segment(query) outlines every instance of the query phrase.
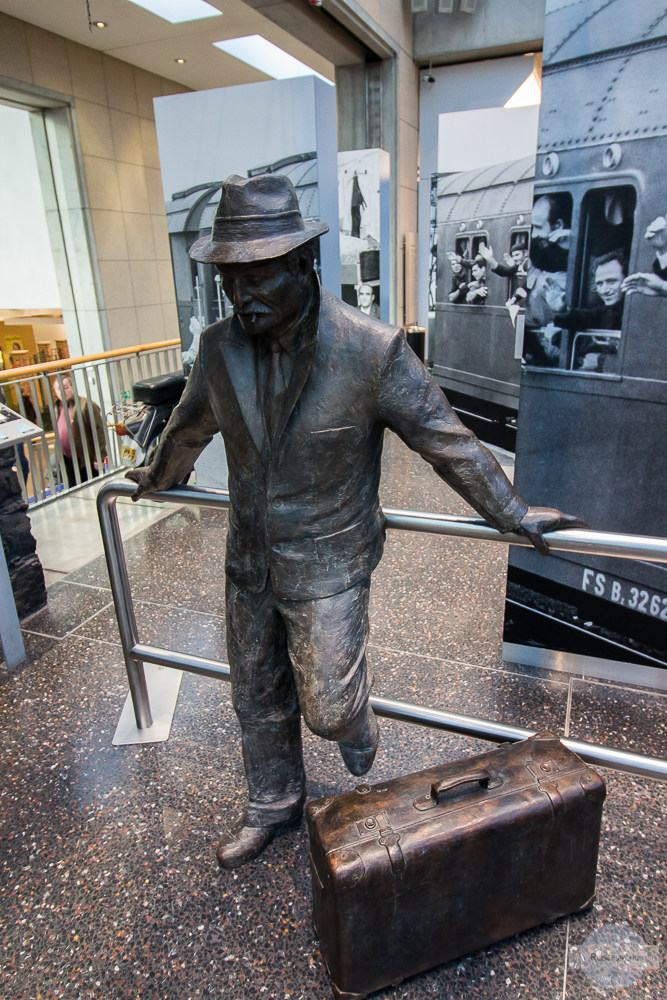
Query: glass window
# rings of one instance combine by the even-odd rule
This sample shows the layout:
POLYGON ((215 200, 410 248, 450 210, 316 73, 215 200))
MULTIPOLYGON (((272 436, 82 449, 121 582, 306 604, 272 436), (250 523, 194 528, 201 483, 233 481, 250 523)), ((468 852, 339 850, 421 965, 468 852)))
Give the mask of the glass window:
POLYGON ((470 236, 458 236, 455 240, 455 253, 464 258, 470 259, 470 236))
POLYGON ((489 239, 488 234, 484 232, 480 232, 472 238, 472 260, 476 257, 478 253, 480 244, 484 243, 488 246, 489 239))

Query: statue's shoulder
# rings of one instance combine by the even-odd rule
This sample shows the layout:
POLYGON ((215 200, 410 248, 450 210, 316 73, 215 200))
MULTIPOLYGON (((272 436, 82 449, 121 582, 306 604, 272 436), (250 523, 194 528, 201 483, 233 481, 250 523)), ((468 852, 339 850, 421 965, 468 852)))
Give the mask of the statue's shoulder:
POLYGON ((224 319, 208 326, 202 331, 201 338, 207 347, 229 339, 232 317, 228 317, 224 319))
POLYGON ((323 288, 321 301, 320 326, 323 332, 328 330, 330 334, 338 339, 345 338, 369 351, 376 351, 383 355, 389 344, 398 336, 403 335, 401 330, 382 321, 364 314, 357 308, 345 302, 329 291, 323 288))

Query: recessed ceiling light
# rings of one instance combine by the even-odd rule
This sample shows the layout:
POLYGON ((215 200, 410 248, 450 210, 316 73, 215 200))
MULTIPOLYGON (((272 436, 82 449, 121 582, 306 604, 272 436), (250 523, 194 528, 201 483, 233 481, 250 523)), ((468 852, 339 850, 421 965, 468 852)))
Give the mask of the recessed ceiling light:
POLYGON ((102 21, 98 21, 94 23, 96 27, 101 29, 106 27, 108 26, 106 22, 102 21))
POLYGON ((131 0, 131 2, 172 23, 177 23, 216 16, 220 16, 223 12, 204 0, 131 0))
POLYGON ((174 61, 179 64, 183 64, 186 63, 186 59, 182 57, 179 57, 174 60, 174 61))
POLYGON ((213 43, 216 47, 268 75, 277 79, 283 79, 313 75, 332 85, 331 81, 269 41, 259 34, 229 39, 213 43))

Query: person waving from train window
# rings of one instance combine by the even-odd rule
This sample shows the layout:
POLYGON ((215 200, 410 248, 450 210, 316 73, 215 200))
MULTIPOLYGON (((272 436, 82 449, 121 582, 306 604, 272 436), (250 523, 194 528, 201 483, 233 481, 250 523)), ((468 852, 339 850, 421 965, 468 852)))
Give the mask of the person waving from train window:
POLYGON ((468 277, 464 270, 462 257, 458 254, 450 251, 446 255, 450 263, 452 274, 452 280, 448 297, 449 302, 454 303, 464 303, 468 289, 468 277))
MULTIPOLYGON (((594 291, 599 303, 591 308, 573 308, 557 314, 554 320, 556 326, 577 333, 589 330, 604 330, 615 331, 621 329, 624 304, 623 284, 628 271, 624 251, 614 250, 593 260, 592 265, 594 291)), ((591 336, 575 337, 572 353, 572 367, 576 369, 601 371, 605 370, 605 357, 618 354, 618 337, 591 336)))
POLYGON ((504 264, 499 263, 494 256, 493 248, 482 242, 479 247, 479 252, 493 272, 499 275, 510 279, 510 293, 506 304, 508 308, 512 305, 524 305, 527 293, 527 252, 518 245, 512 245, 510 252, 503 255, 504 264))
POLYGON ((635 292, 648 296, 660 296, 667 297, 667 217, 659 216, 650 223, 645 233, 645 239, 655 251, 656 256, 652 262, 652 272, 638 272, 630 275, 623 281, 623 291, 629 294, 635 292))
POLYGON ((486 268, 483 262, 477 259, 472 262, 471 270, 472 274, 472 281, 469 283, 465 301, 469 304, 481 305, 485 302, 488 292, 486 281, 486 268))

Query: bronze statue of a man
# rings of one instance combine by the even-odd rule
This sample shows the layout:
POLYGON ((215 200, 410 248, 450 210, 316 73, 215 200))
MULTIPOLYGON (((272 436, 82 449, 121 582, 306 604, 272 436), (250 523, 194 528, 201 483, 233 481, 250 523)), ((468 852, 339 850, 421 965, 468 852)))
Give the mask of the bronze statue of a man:
POLYGON ((300 819, 306 786, 301 744, 301 715, 313 733, 338 743, 348 770, 359 776, 371 767, 378 744, 378 726, 370 704, 365 655, 370 577, 382 554, 385 532, 378 494, 384 429, 391 428, 495 528, 524 533, 544 552, 542 532, 580 523, 554 509, 528 507, 515 492, 493 456, 459 420, 408 344, 402 331, 363 314, 321 288, 313 268, 312 240, 329 230, 325 224, 304 224, 290 180, 273 174, 247 179, 232 175, 224 182, 211 236, 197 241, 189 252, 195 260, 216 265, 235 315, 204 330, 185 392, 164 433, 152 465, 127 474, 139 484, 133 498, 178 483, 218 430, 222 433, 228 459, 230 504, 226 560, 226 619, 233 702, 240 724, 249 803, 239 823, 224 833, 216 854, 222 867, 233 868, 258 855, 278 831, 300 819))

